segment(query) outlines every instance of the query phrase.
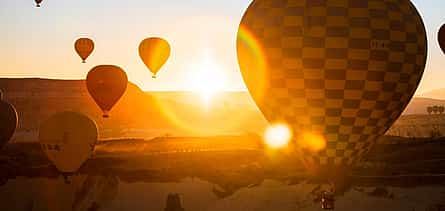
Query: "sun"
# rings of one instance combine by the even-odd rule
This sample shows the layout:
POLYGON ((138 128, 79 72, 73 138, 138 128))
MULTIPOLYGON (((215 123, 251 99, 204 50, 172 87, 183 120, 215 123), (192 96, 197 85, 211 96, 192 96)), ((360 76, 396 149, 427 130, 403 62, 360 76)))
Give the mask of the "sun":
POLYGON ((189 85, 191 90, 199 96, 204 103, 204 105, 209 105, 214 97, 220 92, 222 92, 226 87, 226 76, 222 67, 213 59, 207 55, 202 58, 199 62, 194 64, 190 66, 189 72, 190 72, 188 80, 189 85))
POLYGON ((288 145, 292 137, 292 135, 291 131, 287 125, 281 124, 276 124, 269 126, 266 130, 264 136, 264 140, 267 145, 271 148, 278 149, 278 148, 282 148, 288 145))

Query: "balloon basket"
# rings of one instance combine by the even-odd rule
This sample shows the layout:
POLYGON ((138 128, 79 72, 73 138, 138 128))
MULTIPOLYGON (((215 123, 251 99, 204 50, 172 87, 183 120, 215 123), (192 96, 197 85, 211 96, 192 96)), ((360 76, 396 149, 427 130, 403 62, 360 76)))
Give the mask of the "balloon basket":
POLYGON ((158 77, 155 75, 153 75, 152 78, 155 79, 158 77))
POLYGON ((37 8, 41 7, 38 3, 36 6, 37 7, 39 7, 37 8))
POLYGON ((109 115, 107 114, 105 114, 101 117, 105 118, 109 118, 109 115))
POLYGON ((82 63, 86 63, 85 59, 84 61, 83 59, 82 63))

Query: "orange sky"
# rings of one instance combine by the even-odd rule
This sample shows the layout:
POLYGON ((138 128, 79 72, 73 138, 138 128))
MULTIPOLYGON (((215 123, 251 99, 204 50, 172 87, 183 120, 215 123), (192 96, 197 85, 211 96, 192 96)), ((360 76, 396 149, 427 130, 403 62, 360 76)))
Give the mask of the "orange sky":
MULTIPOLYGON (((168 0, 155 2, 138 0, 121 1, 117 0, 78 1, 56 0, 45 0, 39 9, 35 8, 32 1, 0 1, 0 25, 2 29, 0 36, 0 59, 1 64, 0 77, 35 77, 73 79, 84 78, 89 69, 98 64, 112 64, 120 66, 126 70, 130 80, 145 90, 193 90, 208 86, 214 86, 213 89, 228 90, 244 90, 245 88, 239 69, 236 57, 236 38, 239 21, 251 0, 220 0, 210 1, 198 0, 192 1, 168 0), (154 80, 139 58, 137 48, 141 40, 153 36, 165 37, 172 45, 172 54, 170 59, 159 73, 158 79, 154 80), (86 64, 81 64, 79 57, 74 53, 73 44, 76 38, 84 36, 94 38, 97 47, 86 64)), ((445 87, 442 82, 445 77, 445 72, 441 70, 445 63, 445 56, 439 51, 435 36, 437 29, 445 20, 445 15, 440 8, 445 8, 445 0, 413 0, 424 17, 429 37, 429 54, 428 67, 418 92, 445 87)))

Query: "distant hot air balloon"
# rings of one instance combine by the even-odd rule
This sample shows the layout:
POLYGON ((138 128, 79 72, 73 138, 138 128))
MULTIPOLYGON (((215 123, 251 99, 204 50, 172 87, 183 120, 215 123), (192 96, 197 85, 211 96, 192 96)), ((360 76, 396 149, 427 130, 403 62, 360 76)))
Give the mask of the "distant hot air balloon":
POLYGON ((147 38, 140 43, 139 48, 139 54, 142 60, 147 67, 153 74, 152 78, 156 78, 156 74, 169 58, 171 49, 169 43, 165 40, 161 38, 147 38))
POLYGON ((438 33, 438 39, 439 45, 443 52, 445 53, 445 24, 443 25, 442 25, 438 33))
POLYGON ((85 61, 93 51, 94 49, 94 41, 88 38, 80 38, 78 39, 77 39, 74 45, 75 49, 75 50, 77 53, 81 58, 83 63, 85 63, 85 61))
POLYGON ((36 6, 36 7, 40 7, 40 5, 43 0, 35 0, 36 6))
POLYGON ((126 90, 128 81, 126 73, 118 66, 110 65, 101 65, 97 66, 90 70, 87 76, 86 81, 87 88, 91 96, 102 110, 104 114, 102 116, 106 118, 109 117, 109 112, 122 96, 126 90))
POLYGON ((18 121, 17 113, 13 105, 3 100, 3 94, 0 89, 0 148, 4 146, 11 138, 13 135, 17 127, 18 121))
POLYGON ((71 173, 76 172, 87 159, 92 155, 98 136, 97 126, 93 120, 82 114, 74 112, 61 112, 52 116, 41 124, 39 132, 39 138, 41 147, 46 154, 49 160, 54 163, 58 170, 63 173, 71 173))
POLYGON ((306 167, 314 174, 330 176, 340 175, 372 147, 378 137, 384 134, 387 130, 400 115, 412 97, 422 77, 426 61, 427 47, 425 27, 417 10, 409 0, 384 1, 380 0, 290 0, 286 1, 264 0, 254 0, 243 17, 238 32, 237 49, 239 65, 245 82, 256 103, 269 122, 285 123, 293 130, 294 138, 306 167))

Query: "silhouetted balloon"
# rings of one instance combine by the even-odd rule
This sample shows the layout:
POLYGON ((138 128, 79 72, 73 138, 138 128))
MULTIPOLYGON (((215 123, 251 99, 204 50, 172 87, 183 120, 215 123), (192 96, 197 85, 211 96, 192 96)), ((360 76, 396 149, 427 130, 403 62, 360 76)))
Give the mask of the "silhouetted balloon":
POLYGON ((127 87, 128 80, 126 74, 120 67, 112 65, 101 65, 95 67, 89 71, 86 81, 87 88, 90 94, 97 104, 102 110, 104 114, 103 117, 109 117, 108 113, 123 95, 127 87))
POLYGON ((17 113, 13 105, 3 100, 3 94, 0 89, 0 148, 4 146, 11 138, 13 135, 17 127, 18 121, 17 113))
POLYGON ((378 137, 384 134, 387 130, 400 115, 412 97, 422 76, 426 62, 427 50, 426 32, 420 15, 409 0, 386 1, 376 0, 329 0, 317 1, 293 0, 285 1, 263 0, 254 0, 247 10, 240 24, 237 43, 238 60, 245 83, 259 108, 270 122, 287 123, 293 130, 294 137, 305 164, 313 173, 342 171, 370 150, 378 137))
POLYGON ((85 63, 85 61, 93 51, 94 49, 94 43, 91 39, 87 38, 80 38, 78 39, 77 39, 74 45, 75 49, 75 50, 77 53, 81 58, 83 63, 85 63))
POLYGON ((169 58, 171 49, 169 43, 165 40, 161 38, 147 38, 140 43, 139 48, 139 54, 142 60, 147 67, 153 74, 153 78, 156 78, 156 74, 169 58))
POLYGON ((93 120, 82 114, 74 112, 61 112, 52 116, 41 124, 39 132, 39 138, 41 147, 46 154, 49 160, 52 161, 59 171, 65 173, 71 173, 76 172, 87 159, 92 155, 98 136, 97 126, 93 120))
POLYGON ((438 40, 440 47, 445 54, 445 24, 443 25, 442 25, 438 33, 438 40))
POLYGON ((35 0, 36 6, 36 7, 40 7, 40 5, 43 0, 35 0))

